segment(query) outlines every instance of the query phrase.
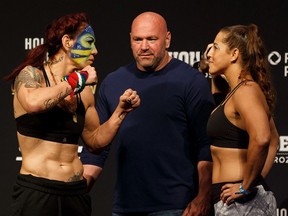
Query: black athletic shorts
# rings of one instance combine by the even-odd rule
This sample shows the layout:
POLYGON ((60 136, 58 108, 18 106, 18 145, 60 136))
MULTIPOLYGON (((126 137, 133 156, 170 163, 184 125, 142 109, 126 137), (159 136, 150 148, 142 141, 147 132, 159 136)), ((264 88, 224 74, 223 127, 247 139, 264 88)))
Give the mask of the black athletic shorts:
POLYGON ((88 193, 87 185, 85 179, 75 182, 66 182, 51 180, 43 178, 36 177, 31 175, 26 175, 18 174, 13 190, 13 200, 9 216, 80 216, 91 216, 91 199, 88 193))

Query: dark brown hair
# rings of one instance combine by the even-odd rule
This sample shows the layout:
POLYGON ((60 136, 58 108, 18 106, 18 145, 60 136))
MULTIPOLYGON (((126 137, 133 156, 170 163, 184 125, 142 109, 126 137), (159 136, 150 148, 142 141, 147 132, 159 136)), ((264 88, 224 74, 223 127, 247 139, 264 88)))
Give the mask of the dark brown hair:
POLYGON ((257 25, 253 24, 248 25, 236 25, 222 28, 220 31, 226 34, 223 42, 228 46, 230 50, 234 48, 238 48, 242 59, 242 66, 243 70, 242 75, 243 75, 249 71, 254 81, 258 83, 264 94, 269 107, 271 112, 273 112, 275 104, 275 92, 273 87, 271 83, 270 68, 267 51, 265 47, 262 39, 259 33, 257 25))

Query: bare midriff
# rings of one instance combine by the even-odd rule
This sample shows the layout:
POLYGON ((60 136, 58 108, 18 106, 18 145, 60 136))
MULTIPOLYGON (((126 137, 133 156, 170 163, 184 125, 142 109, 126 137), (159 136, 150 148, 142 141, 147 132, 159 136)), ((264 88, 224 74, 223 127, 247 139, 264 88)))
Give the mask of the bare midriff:
POLYGON ((43 140, 35 138, 23 136, 18 133, 19 144, 22 156, 22 163, 20 171, 21 174, 30 174, 37 177, 48 178, 46 179, 68 182, 74 181, 78 181, 83 179, 83 167, 81 162, 78 156, 78 145, 72 144, 65 144, 43 140))
POLYGON ((211 147, 211 151, 213 162, 212 182, 213 184, 217 183, 226 182, 234 182, 241 181, 243 178, 243 173, 245 164, 247 160, 247 149, 228 148, 218 147, 212 145, 211 147))

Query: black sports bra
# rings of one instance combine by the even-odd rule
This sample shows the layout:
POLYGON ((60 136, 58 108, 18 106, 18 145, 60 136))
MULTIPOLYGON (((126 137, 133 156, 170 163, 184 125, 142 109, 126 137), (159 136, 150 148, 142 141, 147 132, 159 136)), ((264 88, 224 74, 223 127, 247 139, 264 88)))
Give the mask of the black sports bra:
POLYGON ((224 108, 225 104, 240 86, 245 83, 252 80, 245 80, 241 82, 228 94, 226 98, 211 115, 208 121, 207 128, 207 132, 211 139, 212 139, 212 143, 211 145, 219 147, 230 148, 246 149, 248 148, 249 140, 249 136, 247 132, 248 131, 242 130, 243 129, 237 127, 229 121, 225 115, 224 110, 224 108))
MULTIPOLYGON (((75 114, 70 113, 56 106, 49 110, 45 112, 31 114, 27 113, 23 115, 16 118, 16 122, 17 130, 20 134, 45 140, 61 143, 74 144, 78 144, 79 139, 82 133, 84 127, 85 117, 85 109, 80 96, 76 95, 78 103, 77 108, 75 112, 77 116, 77 123, 73 119, 75 114)), ((51 86, 45 70, 42 65, 42 69, 46 84, 46 86, 51 86)))

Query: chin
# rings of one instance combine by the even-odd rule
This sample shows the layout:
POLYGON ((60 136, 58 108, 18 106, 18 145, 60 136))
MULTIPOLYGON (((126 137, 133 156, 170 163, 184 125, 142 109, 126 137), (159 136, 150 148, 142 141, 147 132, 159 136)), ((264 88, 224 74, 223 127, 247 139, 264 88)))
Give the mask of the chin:
POLYGON ((83 63, 81 63, 79 64, 79 68, 83 68, 92 64, 94 62, 87 61, 83 63))

